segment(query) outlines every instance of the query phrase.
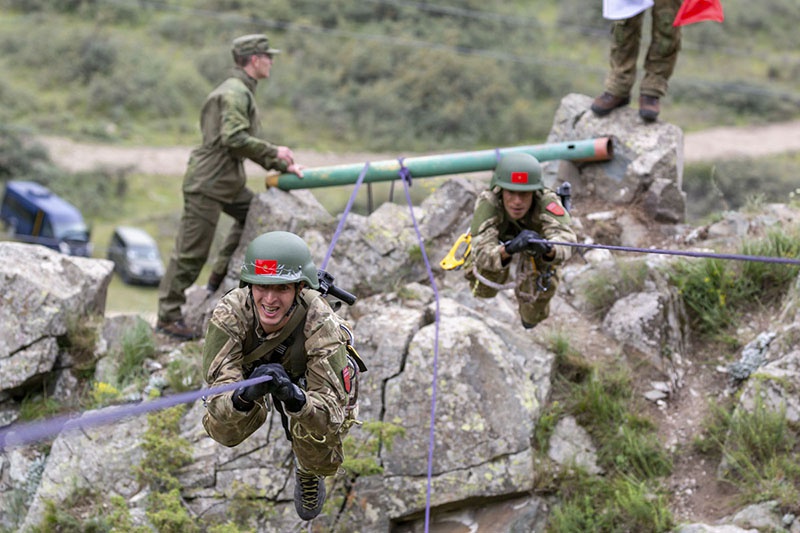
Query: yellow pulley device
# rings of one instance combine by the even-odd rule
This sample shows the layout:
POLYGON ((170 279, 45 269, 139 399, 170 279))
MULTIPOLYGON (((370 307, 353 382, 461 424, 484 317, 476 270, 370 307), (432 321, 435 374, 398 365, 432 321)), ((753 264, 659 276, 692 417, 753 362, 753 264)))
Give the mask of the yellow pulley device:
POLYGON ((456 241, 448 253, 440 262, 440 266, 445 270, 452 270, 460 268, 464 263, 471 251, 471 234, 468 232, 461 235, 456 241))

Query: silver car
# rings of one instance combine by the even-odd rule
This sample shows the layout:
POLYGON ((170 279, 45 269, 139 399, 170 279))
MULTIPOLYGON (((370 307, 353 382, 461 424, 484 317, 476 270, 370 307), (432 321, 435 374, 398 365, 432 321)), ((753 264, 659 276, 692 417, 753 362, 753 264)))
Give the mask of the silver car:
POLYGON ((145 231, 139 228, 127 226, 119 226, 113 232, 107 254, 107 258, 114 262, 116 271, 124 282, 129 284, 158 285, 164 273, 164 265, 155 240, 145 231))

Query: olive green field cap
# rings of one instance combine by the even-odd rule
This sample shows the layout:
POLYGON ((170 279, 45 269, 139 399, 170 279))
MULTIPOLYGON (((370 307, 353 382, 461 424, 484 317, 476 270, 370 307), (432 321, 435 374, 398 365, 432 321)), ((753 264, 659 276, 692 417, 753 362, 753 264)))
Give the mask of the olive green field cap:
POLYGON ((257 54, 267 54, 272 55, 280 53, 281 50, 270 48, 268 37, 263 34, 250 34, 234 39, 232 46, 232 51, 234 55, 241 56, 257 54))
POLYGON ((503 189, 515 191, 531 191, 544 189, 544 185, 541 178, 541 166, 538 160, 532 155, 522 152, 516 152, 502 155, 496 167, 490 184, 490 188, 497 186, 503 189))

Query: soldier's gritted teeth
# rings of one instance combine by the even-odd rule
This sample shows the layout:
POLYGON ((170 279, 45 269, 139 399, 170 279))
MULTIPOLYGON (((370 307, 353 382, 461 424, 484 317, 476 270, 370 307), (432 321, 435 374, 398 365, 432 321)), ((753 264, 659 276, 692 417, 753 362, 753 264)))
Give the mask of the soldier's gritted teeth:
POLYGON ((260 322, 265 331, 269 333, 276 331, 284 326, 293 305, 296 292, 294 284, 277 284, 275 285, 252 285, 252 290, 253 298, 258 314, 260 322))

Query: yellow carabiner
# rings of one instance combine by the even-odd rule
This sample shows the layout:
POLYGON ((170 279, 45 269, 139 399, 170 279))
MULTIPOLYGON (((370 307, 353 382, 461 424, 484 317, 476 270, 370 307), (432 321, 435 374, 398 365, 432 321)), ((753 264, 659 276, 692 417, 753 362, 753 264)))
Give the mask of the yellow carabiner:
POLYGON ((463 233, 457 240, 448 253, 440 262, 440 266, 445 270, 452 270, 460 268, 464 263, 471 251, 471 233, 463 233))

